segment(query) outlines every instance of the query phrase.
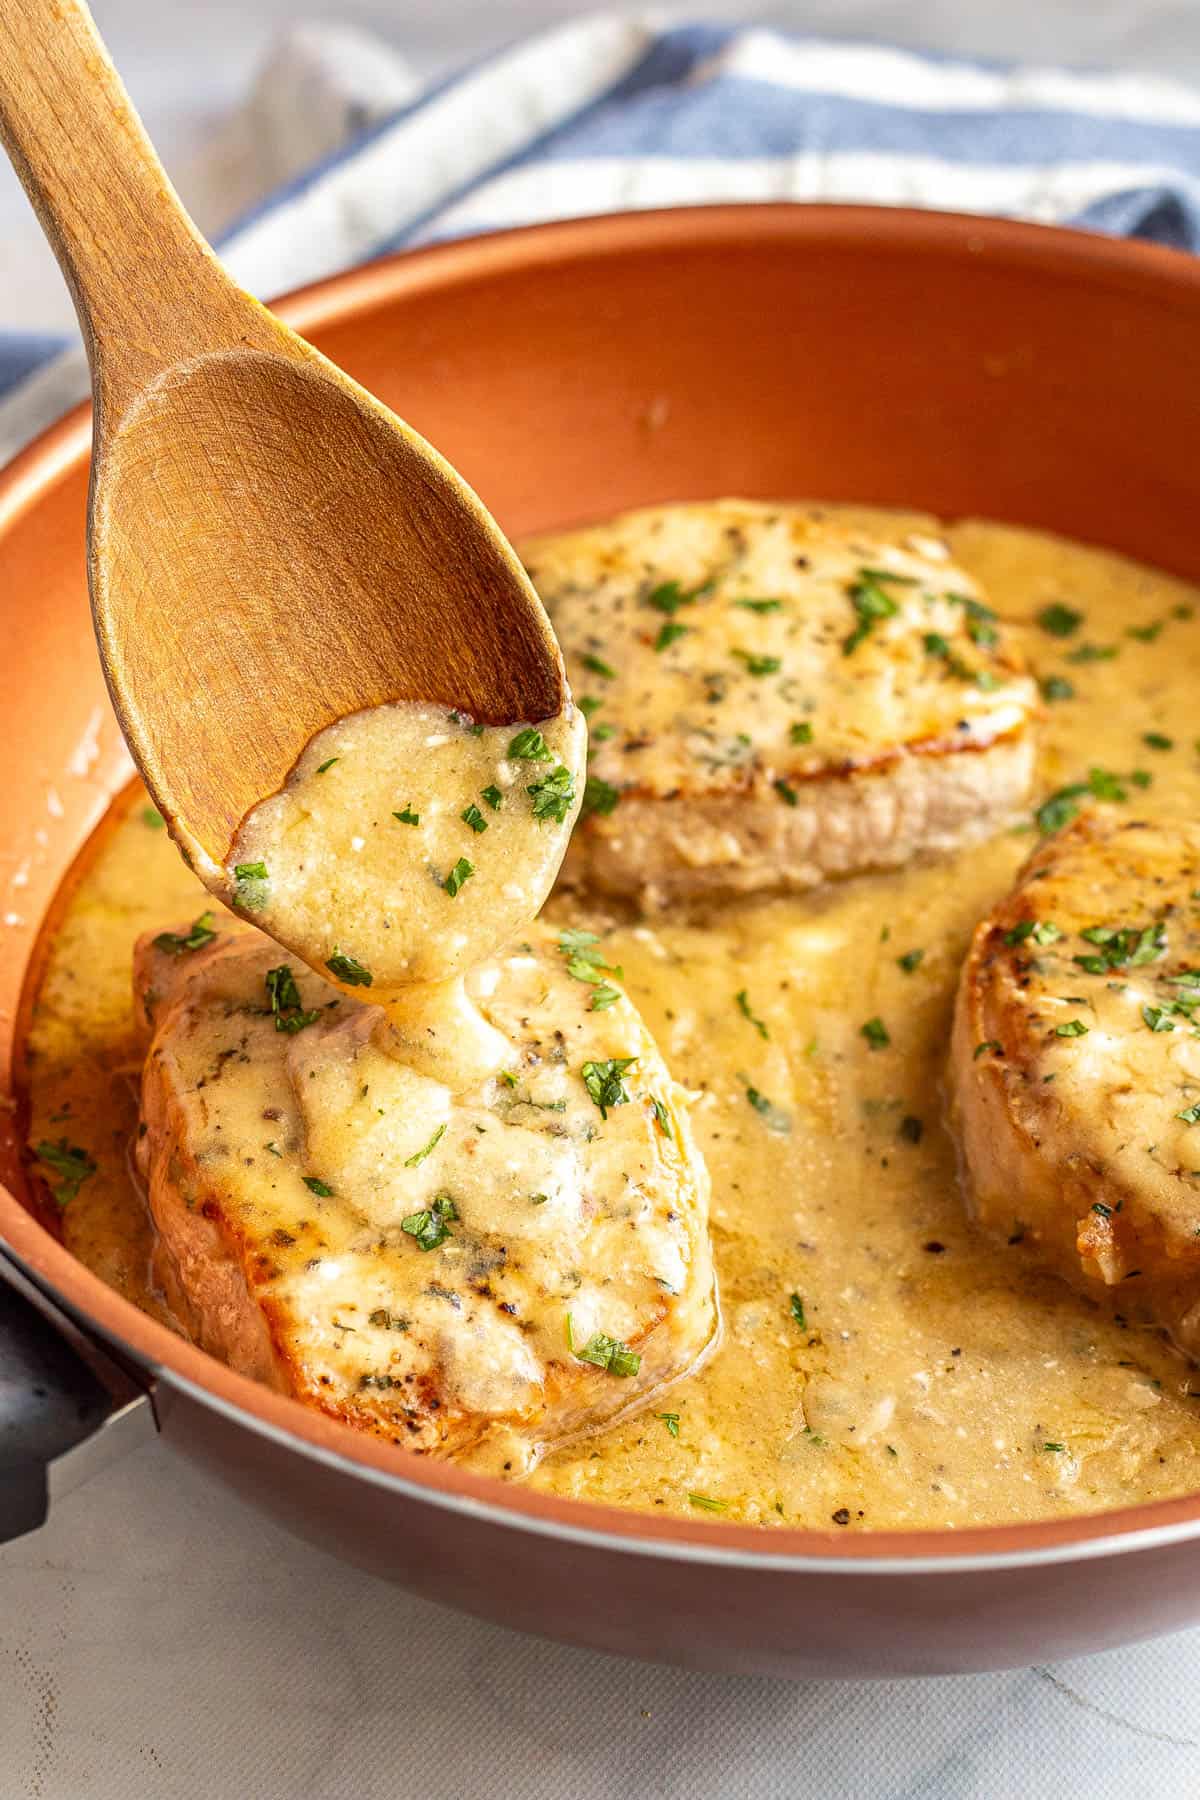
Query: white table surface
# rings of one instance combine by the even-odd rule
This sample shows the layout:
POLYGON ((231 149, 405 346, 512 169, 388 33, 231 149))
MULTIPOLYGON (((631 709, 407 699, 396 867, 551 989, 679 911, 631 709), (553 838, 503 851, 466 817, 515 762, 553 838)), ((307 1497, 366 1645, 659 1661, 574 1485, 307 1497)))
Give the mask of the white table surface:
MULTIPOLYGON (((695 1676, 561 1648, 451 1615, 365 1577, 290 1539, 154 1443, 63 1500, 43 1530, 0 1552, 0 1800, 439 1800, 444 1795, 509 1800, 1038 1800, 1195 1800, 1200 1794, 1200 1631, 1068 1665, 966 1679, 854 1686, 695 1676)), ((1195 0, 809 0, 773 5, 730 0, 692 9, 969 52, 1155 69, 1200 81, 1200 7, 1195 0)), ((170 169, 188 196, 189 159, 248 80, 276 32, 297 15, 291 0, 95 0, 95 11, 170 169)), ((557 0, 331 0, 324 13, 385 32, 423 74, 583 8, 557 0)), ((7 169, 0 170, 0 324, 54 330, 71 320, 59 279, 7 169)))

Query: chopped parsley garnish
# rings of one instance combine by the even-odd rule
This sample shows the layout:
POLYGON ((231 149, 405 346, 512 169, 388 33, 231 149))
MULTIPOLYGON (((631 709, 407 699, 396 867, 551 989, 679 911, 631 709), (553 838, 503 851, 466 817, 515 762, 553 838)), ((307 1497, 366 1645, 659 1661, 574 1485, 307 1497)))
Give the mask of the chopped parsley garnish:
POLYGON ((1155 641, 1162 631, 1165 621, 1161 620, 1144 626, 1131 626, 1126 628, 1126 636, 1144 643, 1150 643, 1155 641))
POLYGON ((902 586, 918 586, 917 577, 905 574, 881 567, 861 567, 858 571, 860 578, 877 583, 888 582, 902 586))
POLYGON ((739 598, 733 602, 733 606, 759 614, 775 613, 782 610, 783 602, 777 598, 739 598))
POLYGON ((481 796, 491 809, 495 811, 501 808, 504 796, 501 790, 494 785, 490 785, 481 790, 481 796))
POLYGON ((1114 772, 1095 767, 1089 771, 1088 785, 1092 793, 1100 800, 1123 802, 1127 799, 1127 792, 1122 783, 1122 778, 1114 772))
POLYGON ((789 738, 791 743, 796 746, 811 744, 813 740, 813 728, 811 722, 803 720, 792 722, 789 731, 789 738))
POLYGON ((411 803, 407 803, 403 811, 394 811, 392 815, 396 820, 410 826, 418 826, 420 822, 420 814, 412 809, 411 803))
POLYGON ((863 640, 872 633, 879 622, 896 615, 900 609, 880 584, 884 581, 898 582, 904 585, 911 585, 911 578, 891 575, 888 571, 862 568, 859 572, 859 577, 849 590, 849 598, 857 616, 857 623, 854 629, 843 641, 843 655, 851 655, 863 640))
POLYGON ((1122 803, 1129 798, 1124 784, 1126 780, 1140 787, 1148 785, 1151 778, 1146 771, 1135 770, 1127 777, 1094 765, 1088 772, 1086 781, 1071 783, 1052 794, 1035 811, 1034 818, 1039 831, 1046 836, 1060 829, 1079 815, 1079 800, 1089 794, 1098 800, 1122 803))
POLYGON ((578 698, 577 704, 585 719, 590 721, 594 714, 603 707, 604 702, 597 697, 589 695, 583 695, 578 698))
POLYGON ((60 1178, 54 1192, 56 1203, 63 1209, 76 1198, 83 1183, 96 1173, 98 1165, 84 1148, 70 1144, 65 1135, 56 1142, 42 1140, 33 1148, 36 1159, 50 1169, 60 1178))
POLYGON ((474 874, 474 866, 467 858, 460 857, 444 880, 443 886, 449 897, 455 897, 469 878, 474 874))
POLYGON ((881 1018, 875 1016, 865 1022, 860 1028, 860 1034, 868 1043, 873 1051, 890 1046, 891 1042, 890 1035, 881 1018))
POLYGON ((401 1222, 401 1230, 412 1237, 421 1251, 429 1252, 438 1248, 450 1237, 449 1224, 457 1220, 459 1216, 453 1199, 449 1194, 439 1193, 429 1207, 405 1216, 401 1222))
POLYGON ((778 672, 782 665, 782 659, 778 656, 753 653, 735 647, 730 653, 743 662, 749 674, 754 677, 764 677, 778 672))
POLYGON ((696 600, 713 588, 715 578, 711 577, 693 589, 685 590, 676 578, 657 585, 646 597, 646 604, 669 617, 673 616, 680 608, 694 604, 696 600))
POLYGON ((1174 1115, 1178 1120, 1190 1125, 1200 1123, 1200 1101, 1174 1115))
POLYGON ((1056 1026, 1055 1031, 1057 1036, 1065 1038, 1076 1038, 1088 1034, 1089 1029, 1080 1019, 1072 1019, 1056 1026))
POLYGON ((1142 735, 1142 740, 1148 747, 1160 751, 1171 751, 1174 747, 1174 740, 1170 737, 1158 732, 1147 732, 1142 735))
POLYGON ((896 961, 902 971, 911 974, 918 968, 923 960, 925 953, 924 948, 915 948, 898 957, 896 961))
POLYGON ((993 609, 972 596, 950 591, 944 597, 953 604, 962 606, 966 613, 966 628, 969 636, 977 646, 986 648, 994 646, 998 641, 999 634, 995 628, 998 616, 993 609))
POLYGON ((596 1331, 584 1346, 574 1352, 576 1360, 594 1365, 617 1377, 630 1378, 637 1375, 641 1361, 640 1355, 634 1352, 623 1342, 596 1331))
POLYGON ((1096 925, 1083 929, 1079 936, 1098 948, 1096 954, 1072 958, 1077 965, 1092 973, 1102 973, 1124 966, 1144 966, 1159 959, 1167 950, 1166 926, 1161 921, 1143 928, 1096 925))
POLYGON ((923 635, 923 644, 927 654, 939 657, 949 658, 952 653, 949 641, 943 634, 936 632, 928 632, 923 635))
POLYGON ((507 751, 507 756, 515 759, 535 761, 552 761, 552 755, 540 730, 529 726, 519 732, 510 741, 507 751))
POLYGON ((567 959, 567 973, 574 979, 601 987, 605 975, 611 974, 621 978, 623 973, 622 969, 606 963, 598 935, 582 929, 568 928, 561 932, 558 939, 558 948, 567 959))
POLYGON ((316 1176, 304 1176, 302 1179, 306 1187, 315 1195, 322 1198, 333 1197, 335 1190, 331 1186, 316 1176))
POLYGON ((664 1423, 668 1432, 673 1438, 678 1439, 679 1433, 680 1414, 672 1412, 663 1412, 655 1415, 657 1419, 664 1423))
POLYGON ((1002 1043, 998 1040, 986 1040, 977 1044, 973 1052, 973 1060, 977 1060, 989 1051, 998 1054, 1002 1054, 1002 1043))
POLYGON ((1065 1452, 1065 1445, 1060 1442, 1045 1441, 1041 1446, 1042 1452, 1060 1454, 1065 1452))
POLYGON ((320 1016, 320 1009, 303 1011, 301 997, 292 968, 286 964, 268 970, 264 978, 276 1030, 293 1035, 316 1022, 320 1016))
POLYGON ((794 1292, 790 1295, 790 1311, 793 1321, 803 1330, 807 1330, 807 1324, 803 1300, 798 1293, 794 1292))
POLYGON ((266 863, 260 860, 255 862, 237 864, 234 869, 235 879, 238 883, 252 881, 266 881, 269 877, 266 863))
POLYGON ((798 804, 800 798, 795 788, 785 780, 777 777, 772 783, 774 789, 787 806, 795 808, 798 804))
POLYGON ((1152 1033, 1166 1033, 1174 1030, 1175 1026, 1171 1014, 1174 1009, 1171 1004, 1163 1006, 1144 1005, 1142 1009, 1142 1019, 1152 1033))
POLYGON ((165 932, 157 935, 154 940, 155 947, 171 955, 177 955, 198 950, 214 940, 217 934, 213 926, 214 912, 206 911, 193 922, 186 934, 165 932))
POLYGON ((698 1493, 689 1492, 687 1498, 690 1505, 696 1509, 716 1513, 723 1513, 727 1508, 727 1502, 698 1493))
POLYGON ((1059 940, 1064 934, 1053 922, 1024 919, 1003 934, 1005 945, 1015 946, 1029 940, 1040 947, 1045 947, 1059 940))
POLYGON ((621 997, 620 991, 607 983, 602 983, 593 990, 590 1002, 589 1010, 593 1012, 607 1010, 611 1008, 621 997))
POLYGON ((339 979, 349 986, 357 986, 370 987, 373 983, 373 976, 369 970, 353 956, 343 952, 335 945, 334 951, 324 965, 339 979))
POLYGON ((424 1162, 440 1142, 448 1126, 444 1122, 434 1132, 427 1142, 420 1148, 404 1160, 404 1167, 409 1168, 416 1167, 424 1162))
POLYGON ((763 1118, 766 1128, 783 1136, 791 1132, 791 1118, 787 1112, 778 1107, 743 1075, 738 1076, 745 1086, 748 1103, 763 1118))
POLYGON ((567 960, 567 971, 571 978, 600 987, 606 974, 622 975, 622 970, 606 963, 597 934, 579 928, 569 928, 560 933, 557 946, 567 960))
POLYGON ((670 1116, 664 1103, 656 1096, 651 1095, 650 1100, 651 1109, 658 1130, 665 1136, 672 1136, 670 1116))
POLYGON ((620 800, 620 790, 611 784, 597 777, 590 775, 586 779, 582 809, 582 815, 608 815, 613 812, 620 800))
POLYGON ((575 800, 574 776, 564 765, 559 765, 540 781, 529 785, 526 790, 533 800, 533 818, 541 820, 549 819, 559 823, 564 821, 575 800))
POLYGON ((1040 680, 1039 685, 1043 698, 1048 702, 1064 701, 1075 697, 1075 688, 1067 678, 1059 675, 1051 675, 1040 680))
POLYGON ((488 823, 478 808, 474 803, 470 803, 459 817, 478 835, 488 830, 488 823))
POLYGON ((149 830, 158 831, 165 828, 165 822, 162 816, 155 807, 148 805, 142 808, 141 817, 143 823, 149 830))
POLYGON ((584 667, 601 677, 607 679, 615 679, 616 671, 606 662, 598 656, 592 653, 585 653, 581 659, 584 667))
POLYGON ((770 1034, 765 1022, 752 1011, 748 996, 748 990, 744 989, 738 992, 735 997, 737 1006, 745 1019, 753 1025, 763 1039, 769 1039, 770 1034))
POLYGON ((630 1097, 624 1085, 623 1077, 626 1072, 638 1059, 630 1057, 584 1062, 580 1072, 587 1092, 601 1112, 603 1118, 607 1119, 609 1108, 628 1103, 630 1097))
POLYGON ((1036 826, 1042 835, 1049 835, 1057 831, 1077 817, 1079 813, 1079 799, 1089 791, 1087 784, 1075 783, 1064 787, 1054 793, 1036 809, 1034 816, 1036 826))
POLYGON ((316 773, 322 775, 328 771, 334 764, 340 760, 340 756, 335 755, 318 766, 316 773))
POLYGON ((669 619, 663 623, 654 641, 654 648, 656 652, 660 653, 669 648, 671 644, 688 634, 690 628, 686 625, 669 619))
POLYGON ((1068 653, 1067 660, 1073 664, 1085 664, 1094 662, 1114 660, 1118 653, 1118 647, 1114 645, 1108 646, 1085 643, 1068 653))
POLYGON ((1054 603, 1043 608, 1036 616, 1036 623, 1050 635, 1060 638, 1072 636, 1082 623, 1084 616, 1081 612, 1060 603, 1054 603))

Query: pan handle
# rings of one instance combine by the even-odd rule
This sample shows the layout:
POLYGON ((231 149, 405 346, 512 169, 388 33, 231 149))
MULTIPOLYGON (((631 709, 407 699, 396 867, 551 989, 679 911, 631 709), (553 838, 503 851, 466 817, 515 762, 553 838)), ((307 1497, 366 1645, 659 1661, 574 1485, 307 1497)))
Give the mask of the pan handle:
POLYGON ((0 1249, 0 1545, 36 1528, 46 1520, 51 1493, 65 1492, 120 1454, 154 1434, 150 1393, 76 1327, 0 1249))

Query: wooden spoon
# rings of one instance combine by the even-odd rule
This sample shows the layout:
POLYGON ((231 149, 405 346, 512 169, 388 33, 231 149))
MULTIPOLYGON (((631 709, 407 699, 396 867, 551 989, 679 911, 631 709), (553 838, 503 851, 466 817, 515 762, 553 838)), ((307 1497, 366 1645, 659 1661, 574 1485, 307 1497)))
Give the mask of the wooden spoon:
POLYGON ((71 287, 90 357, 95 413, 88 529, 89 586, 102 663, 117 714, 144 779, 184 852, 207 878, 215 875, 246 812, 281 787, 306 742, 336 718, 394 699, 456 706, 481 722, 539 721, 561 710, 567 695, 561 656, 540 602, 511 548, 472 490, 426 442, 229 279, 175 196, 81 0, 0 0, 0 133, 71 287))

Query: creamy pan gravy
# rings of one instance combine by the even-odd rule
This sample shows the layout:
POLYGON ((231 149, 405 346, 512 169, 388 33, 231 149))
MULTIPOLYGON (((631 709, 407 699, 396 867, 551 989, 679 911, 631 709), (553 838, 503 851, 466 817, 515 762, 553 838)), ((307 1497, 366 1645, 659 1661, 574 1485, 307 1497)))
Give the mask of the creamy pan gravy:
MULTIPOLYGON (((691 1119, 712 1175, 712 1229, 726 1328, 713 1359, 641 1415, 547 1457, 530 1479, 542 1490, 629 1506, 776 1525, 943 1528, 1033 1518, 1131 1503, 1200 1487, 1200 1377, 1146 1321, 1105 1311, 1036 1269, 1024 1248, 1018 1195, 1008 1242, 986 1241, 966 1222, 941 1107, 954 989, 972 925, 1008 887, 1035 837, 1032 822, 947 859, 785 900, 740 900, 690 922, 669 912, 647 922, 558 893, 548 919, 598 930, 676 1079, 700 1094, 691 1119)), ((1015 528, 968 522, 945 532, 953 556, 978 580, 1026 650, 1045 697, 1038 799, 1089 776, 1139 816, 1194 810, 1200 789, 1195 701, 1197 591, 1119 558, 1015 528)), ((41 1170, 62 1195, 66 1244, 123 1293, 162 1318, 166 1307, 149 1280, 151 1234, 129 1167, 140 1053, 130 999, 130 951, 137 932, 200 913, 208 901, 139 795, 101 838, 51 943, 30 1035, 31 1141, 53 1147, 41 1170)), ((927 517, 842 508, 844 517, 876 533, 937 532, 927 517)))
POLYGON ((308 745, 284 789, 255 808, 243 824, 226 872, 235 909, 344 989, 383 1003, 395 990, 463 974, 534 917, 553 884, 581 800, 585 731, 575 708, 538 725, 483 726, 458 713, 428 705, 390 704, 353 715, 324 730, 308 745))

